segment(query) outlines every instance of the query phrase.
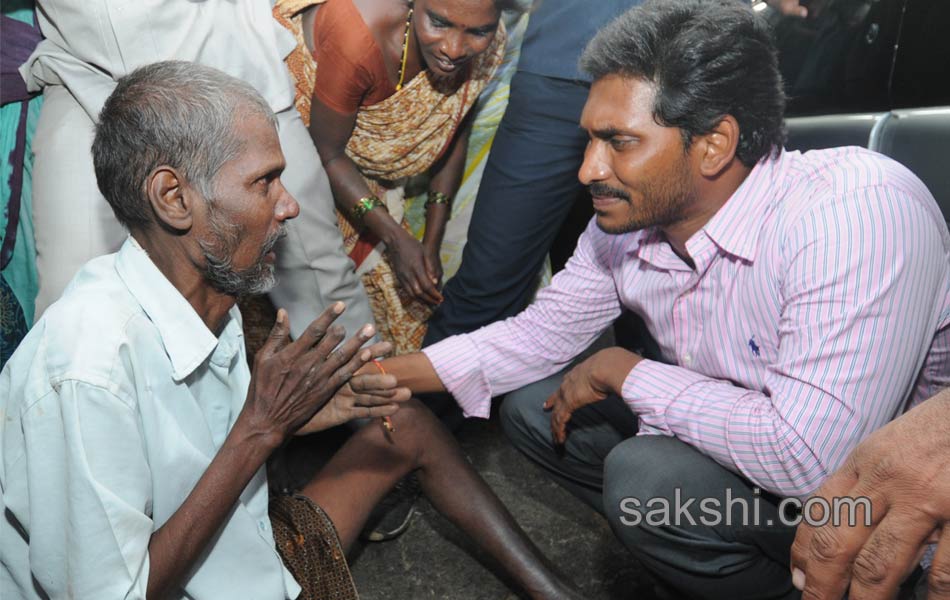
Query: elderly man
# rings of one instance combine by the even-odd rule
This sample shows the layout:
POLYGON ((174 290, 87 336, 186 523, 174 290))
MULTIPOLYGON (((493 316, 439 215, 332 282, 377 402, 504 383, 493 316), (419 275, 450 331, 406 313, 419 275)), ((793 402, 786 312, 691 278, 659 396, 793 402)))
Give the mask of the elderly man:
POLYGON ((343 344, 343 328, 332 323, 345 308, 335 303, 292 343, 284 310, 249 372, 235 298, 273 286, 274 245, 299 207, 280 182, 285 165, 271 109, 251 86, 215 70, 182 61, 146 66, 121 79, 103 109, 92 148, 100 189, 131 236, 118 252, 89 262, 26 338, 0 376, 2 467, 0 471, 0 588, 18 598, 298 598, 347 598, 355 595, 344 557, 371 508, 398 479, 414 469, 434 505, 473 538, 533 597, 572 597, 439 424, 388 375, 350 376, 387 347, 381 343, 360 349, 375 333, 369 324, 343 344), (292 434, 321 430, 353 418, 391 415, 394 431, 373 425, 361 428, 298 495, 269 498, 263 463, 292 434))
POLYGON ((250 0, 153 1, 105 0, 36 0, 38 23, 45 38, 20 71, 30 91, 43 91, 44 100, 34 140, 33 209, 39 284, 35 313, 40 316, 88 259, 117 250, 126 234, 99 192, 89 149, 97 116, 119 78, 138 67, 162 60, 184 60, 216 68, 253 85, 276 114, 280 143, 287 162, 281 181, 305 209, 287 228, 287 235, 280 240, 275 268, 280 280, 268 293, 275 304, 287 309, 292 336, 298 337, 313 317, 337 300, 349 307, 337 320, 351 333, 373 318, 368 299, 347 255, 336 224, 329 182, 310 137, 293 105, 293 84, 282 59, 296 46, 292 35, 272 18, 270 1, 250 0))
POLYGON ((596 214, 568 265, 523 313, 470 334, 447 339, 416 354, 386 360, 383 366, 416 392, 450 390, 466 414, 487 417, 491 397, 513 390, 501 407, 504 428, 516 446, 607 517, 615 533, 648 570, 683 596, 713 598, 795 598, 788 558, 796 528, 779 497, 802 498, 814 491, 864 437, 947 383, 946 357, 950 349, 950 234, 932 195, 910 171, 886 157, 856 147, 801 153, 782 150, 784 100, 771 33, 744 2, 714 0, 655 0, 622 15, 599 33, 585 51, 581 65, 594 79, 580 123, 590 136, 579 178, 590 189, 596 214), (662 360, 651 360, 619 347, 605 349, 560 374, 626 308, 641 316, 658 343, 662 360))

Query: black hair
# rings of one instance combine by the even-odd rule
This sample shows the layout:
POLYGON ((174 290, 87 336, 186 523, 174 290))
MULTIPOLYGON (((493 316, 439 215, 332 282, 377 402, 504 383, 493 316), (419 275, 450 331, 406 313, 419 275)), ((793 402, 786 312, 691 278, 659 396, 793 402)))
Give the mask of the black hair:
POLYGON ((784 119, 785 99, 775 46, 768 24, 753 11, 749 5, 738 0, 651 0, 621 15, 599 32, 588 45, 581 58, 581 68, 596 80, 613 74, 650 81, 655 87, 654 117, 660 125, 680 128, 687 149, 694 136, 708 133, 728 114, 739 123, 740 137, 736 153, 743 165, 751 167, 763 157, 778 152, 785 140, 784 119))

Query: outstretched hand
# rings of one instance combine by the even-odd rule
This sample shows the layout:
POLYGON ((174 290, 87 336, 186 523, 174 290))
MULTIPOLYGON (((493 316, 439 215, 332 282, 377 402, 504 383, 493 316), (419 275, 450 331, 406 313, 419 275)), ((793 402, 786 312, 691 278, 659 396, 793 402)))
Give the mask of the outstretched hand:
POLYGON ((263 435, 276 447, 313 417, 371 356, 371 351, 359 352, 361 346, 373 336, 374 328, 367 324, 354 336, 341 345, 345 332, 343 328, 332 323, 345 309, 343 303, 337 302, 315 319, 297 340, 291 341, 286 311, 279 309, 274 327, 264 345, 255 357, 247 400, 240 416, 251 432, 263 435))
MULTIPOLYGON (((301 435, 324 430, 358 418, 370 418, 390 416, 398 410, 400 404, 409 400, 412 394, 407 387, 398 387, 398 379, 393 375, 371 372, 364 374, 357 374, 336 393, 327 404, 314 415, 296 434, 301 435)), ((379 358, 391 351, 391 345, 387 342, 379 342, 361 351, 360 361, 365 364, 371 360, 379 358)))

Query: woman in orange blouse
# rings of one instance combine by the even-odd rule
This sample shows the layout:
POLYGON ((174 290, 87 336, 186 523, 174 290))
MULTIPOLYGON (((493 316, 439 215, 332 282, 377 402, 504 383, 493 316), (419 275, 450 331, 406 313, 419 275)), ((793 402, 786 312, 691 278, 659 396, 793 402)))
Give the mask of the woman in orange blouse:
POLYGON ((297 107, 309 128, 330 181, 347 251, 354 260, 368 293, 380 333, 401 353, 419 349, 432 306, 439 303, 442 272, 439 252, 452 198, 462 177, 469 127, 467 116, 478 95, 491 78, 503 56, 506 33, 500 19, 502 11, 516 6, 511 0, 321 0, 279 0, 274 12, 278 19, 298 36, 298 49, 287 61, 297 83, 297 107), (409 177, 428 173, 429 181, 425 231, 421 244, 409 231, 403 213, 403 187, 409 177))

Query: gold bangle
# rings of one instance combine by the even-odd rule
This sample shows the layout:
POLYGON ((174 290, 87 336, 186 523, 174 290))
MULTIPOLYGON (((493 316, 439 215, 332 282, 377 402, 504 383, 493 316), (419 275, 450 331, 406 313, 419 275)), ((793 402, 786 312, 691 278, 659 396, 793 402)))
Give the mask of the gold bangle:
POLYGON ((441 204, 450 205, 451 203, 451 197, 448 195, 441 192, 435 191, 430 190, 425 204, 425 208, 427 208, 431 205, 441 204))
POLYGON ((380 201, 378 197, 372 195, 360 198, 351 209, 351 214, 355 221, 361 221, 366 214, 375 208, 380 207, 386 210, 386 206, 380 201))

